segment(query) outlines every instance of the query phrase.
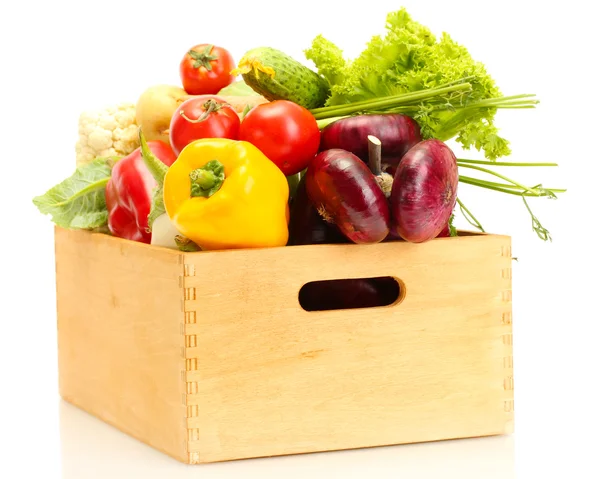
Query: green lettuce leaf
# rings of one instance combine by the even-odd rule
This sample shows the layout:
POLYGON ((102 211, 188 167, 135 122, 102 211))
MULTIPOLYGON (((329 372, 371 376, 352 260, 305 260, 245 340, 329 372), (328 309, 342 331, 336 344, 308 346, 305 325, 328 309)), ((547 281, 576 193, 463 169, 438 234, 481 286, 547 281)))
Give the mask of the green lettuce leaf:
POLYGON ((115 158, 110 158, 98 158, 88 164, 83 165, 77 168, 73 175, 48 190, 45 194, 38 196, 33 199, 34 204, 42 214, 51 215, 51 219, 57 226, 67 229, 95 229, 106 225, 108 220, 108 213, 105 198, 105 189, 110 177, 115 158))
POLYGON ((332 93, 325 106, 338 105, 369 100, 375 98, 406 93, 448 85, 466 79, 473 86, 471 91, 458 93, 456 97, 448 98, 448 105, 430 103, 416 104, 405 108, 401 111, 411 116, 420 124, 424 138, 435 138, 445 141, 455 138, 467 149, 473 147, 484 152, 486 157, 491 160, 510 154, 509 142, 500 136, 494 124, 494 117, 497 109, 492 107, 477 107, 477 103, 483 100, 502 97, 501 93, 482 63, 474 60, 465 47, 455 42, 446 32, 438 38, 426 27, 413 20, 404 8, 387 15, 385 36, 374 36, 360 55, 352 60, 344 60, 340 49, 321 35, 315 37, 310 48, 305 51, 305 56, 314 62, 319 72, 329 81, 332 93))
POLYGON ((234 82, 220 90, 216 95, 231 96, 260 96, 255 91, 242 80, 234 82))

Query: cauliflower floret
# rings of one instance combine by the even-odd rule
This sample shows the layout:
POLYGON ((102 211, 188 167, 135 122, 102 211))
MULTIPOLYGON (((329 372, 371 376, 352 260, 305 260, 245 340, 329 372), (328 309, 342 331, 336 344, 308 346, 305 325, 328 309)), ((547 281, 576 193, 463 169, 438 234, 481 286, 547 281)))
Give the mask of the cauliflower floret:
POLYGON ((125 102, 100 110, 82 112, 79 118, 79 138, 76 144, 76 160, 77 166, 88 163, 97 157, 114 156, 120 157, 128 155, 139 146, 138 129, 135 112, 135 104, 125 102))

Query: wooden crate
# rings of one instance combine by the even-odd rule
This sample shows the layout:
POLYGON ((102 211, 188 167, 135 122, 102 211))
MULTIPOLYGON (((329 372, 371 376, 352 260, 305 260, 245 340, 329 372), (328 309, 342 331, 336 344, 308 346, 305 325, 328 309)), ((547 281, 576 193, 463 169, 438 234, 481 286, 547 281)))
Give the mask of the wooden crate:
POLYGON ((184 253, 94 233, 55 229, 60 388, 62 398, 177 460, 191 464, 247 458, 377 446, 511 433, 513 425, 513 383, 511 293, 511 238, 487 234, 438 239, 420 245, 398 242, 369 245, 323 245, 215 252, 184 253), (304 283, 317 280, 386 276, 399 278, 406 290, 400 303, 378 308, 307 312, 299 306, 298 293, 304 283))

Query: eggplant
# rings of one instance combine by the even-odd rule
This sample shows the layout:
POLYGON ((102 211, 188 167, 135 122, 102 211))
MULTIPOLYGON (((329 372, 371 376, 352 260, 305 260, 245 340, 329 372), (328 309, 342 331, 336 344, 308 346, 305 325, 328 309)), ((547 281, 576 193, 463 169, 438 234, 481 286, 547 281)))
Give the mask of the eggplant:
POLYGON ((386 197, 369 168, 360 158, 350 152, 340 149, 331 149, 319 153, 311 162, 305 175, 306 181, 306 190, 311 203, 326 221, 335 224, 344 235, 351 241, 358 244, 379 243, 387 237, 390 229, 390 213, 386 197))
POLYGON ((390 197, 391 231, 406 241, 417 243, 428 241, 438 236, 447 226, 456 202, 458 182, 458 168, 455 155, 445 143, 436 139, 428 139, 417 144, 404 155, 395 173, 390 197))
POLYGON ((288 245, 327 244, 332 244, 349 243, 348 239, 339 230, 336 225, 328 223, 321 217, 309 199, 306 190, 306 177, 304 174, 298 183, 290 208, 289 234, 288 245))
POLYGON ((366 162, 368 161, 368 136, 373 135, 381 141, 382 147, 382 162, 388 170, 395 168, 408 150, 422 140, 421 131, 417 122, 410 117, 402 114, 367 114, 343 118, 330 124, 321 131, 320 151, 339 148, 351 152, 366 162))

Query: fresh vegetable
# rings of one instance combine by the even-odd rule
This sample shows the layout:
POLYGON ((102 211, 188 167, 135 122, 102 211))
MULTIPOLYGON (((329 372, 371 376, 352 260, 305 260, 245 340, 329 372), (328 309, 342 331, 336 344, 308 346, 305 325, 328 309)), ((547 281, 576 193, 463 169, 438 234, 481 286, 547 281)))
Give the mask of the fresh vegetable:
POLYGON ((242 74, 244 81, 256 91, 270 101, 277 100, 289 100, 309 109, 323 106, 330 92, 327 81, 317 73, 290 56, 279 50, 267 47, 260 47, 247 51, 232 74, 242 74))
POLYGON ((53 223, 60 227, 67 229, 95 229, 104 227, 107 223, 108 217, 104 191, 110 178, 112 166, 119 158, 99 158, 78 166, 73 174, 50 189, 44 195, 36 196, 33 200, 34 204, 42 214, 49 214, 53 223))
POLYGON ((473 226, 484 232, 483 226, 457 195, 457 182, 522 197, 536 234, 543 240, 552 240, 550 234, 541 224, 526 201, 530 197, 556 198, 561 189, 525 185, 493 170, 497 166, 557 166, 549 163, 515 163, 496 160, 510 152, 508 141, 500 136, 494 122, 497 109, 534 108, 538 101, 530 94, 503 96, 484 66, 445 33, 438 38, 401 9, 387 15, 385 35, 372 37, 362 52, 353 59, 345 59, 343 50, 319 34, 304 53, 319 71, 315 71, 281 51, 267 46, 246 51, 236 68, 229 51, 209 43, 194 46, 179 63, 183 88, 170 85, 154 85, 143 92, 135 106, 126 102, 104 110, 83 113, 79 120, 80 137, 76 147, 77 165, 94 165, 92 169, 77 170, 74 175, 33 201, 63 227, 95 229, 122 227, 123 235, 186 251, 282 244, 281 221, 291 215, 287 244, 333 242, 426 241, 433 238, 457 235, 453 222, 455 205, 473 226), (163 187, 169 167, 148 150, 147 140, 172 145, 170 164, 192 144, 207 145, 191 147, 186 166, 175 168, 180 174, 171 185, 171 215, 167 211, 163 187), (454 138, 465 148, 473 147, 484 152, 488 160, 456 159, 444 141, 454 138), (104 168, 128 163, 139 144, 147 170, 155 182, 148 181, 140 171, 120 165, 106 175, 104 168), (263 166, 255 176, 243 163, 252 155, 262 158, 254 163, 276 165, 280 176, 263 166), (195 158, 200 152, 238 155, 230 169, 217 158, 195 158), (117 200, 115 190, 124 197, 139 195, 151 204, 147 215, 135 201, 117 200), (120 167, 139 179, 124 188, 120 167), (223 227, 228 217, 243 226, 236 234, 223 227), (148 220, 142 233, 137 217, 128 222, 124 210, 148 220), (493 177, 493 181, 464 174, 467 169, 493 177), (180 226, 202 240, 202 246, 180 232, 180 226), (284 206, 275 199, 283 188, 288 192, 284 206), (242 211, 251 211, 259 220, 242 219, 242 211), (247 196, 264 199, 264 203, 245 201, 247 196), (266 229, 256 226, 269 223, 268 217, 277 220, 266 229), (232 197, 239 208, 229 212, 232 197), (175 193, 177 180, 184 193, 175 193), (204 139, 228 140, 213 144, 204 139), (217 208, 223 214, 214 220, 217 208))
MULTIPOLYGON (((207 138, 194 141, 186 146, 166 173, 163 186, 164 208, 177 230, 203 250, 217 250, 237 248, 254 248, 283 246, 287 243, 289 211, 288 201, 289 189, 286 177, 258 148, 247 142, 221 138, 207 138)), ((153 153, 142 147, 143 157, 150 169, 159 170, 161 166, 153 153)))
POLYGON ((444 143, 435 139, 429 139, 421 142, 409 150, 402 159, 395 173, 390 200, 392 230, 404 240, 417 243, 427 241, 438 236, 448 224, 457 198, 458 174, 457 161, 451 149, 444 143))
POLYGON ((454 214, 452 214, 448 222, 437 236, 438 238, 441 237, 446 237, 457 236, 458 234, 456 229, 453 224, 454 218, 454 214))
POLYGON ((322 130, 320 149, 325 150, 335 148, 343 149, 351 152, 366 162, 368 158, 369 145, 368 136, 372 135, 378 138, 381 144, 384 169, 388 166, 396 167, 404 154, 413 146, 422 140, 419 126, 417 122, 409 116, 401 114, 372 114, 370 115, 359 115, 343 118, 328 125, 322 130))
POLYGON ((447 33, 438 38, 426 27, 413 20, 404 8, 386 15, 386 36, 374 36, 360 55, 350 62, 346 60, 341 49, 320 35, 313 40, 311 48, 305 51, 306 57, 314 62, 318 70, 329 81, 331 93, 324 108, 313 111, 317 119, 337 117, 365 111, 406 113, 419 123, 423 138, 435 138, 445 141, 455 137, 465 148, 474 147, 485 152, 486 158, 493 159, 510 154, 509 142, 500 136, 494 121, 497 108, 531 108, 538 102, 530 99, 531 95, 519 95, 504 97, 482 63, 473 59, 466 48, 453 41, 447 33), (442 94, 431 95, 436 87, 446 89, 442 94), (385 97, 405 95, 394 99, 385 97))
POLYGON ((349 243, 348 239, 344 236, 335 224, 326 222, 323 218, 317 211, 309 199, 306 189, 306 176, 302 176, 298 184, 290 209, 289 232, 288 246, 298 245, 319 244, 332 244, 349 243))
POLYGON ((212 95, 202 95, 186 100, 176 109, 172 117, 169 130, 170 143, 174 152, 179 155, 185 146, 195 140, 205 138, 221 138, 238 139, 240 127, 240 118, 231 106, 218 96, 212 95))
POLYGON ((81 113, 78 120, 79 134, 76 146, 76 162, 78 166, 91 162, 99 157, 115 157, 126 156, 139 146, 137 133, 138 129, 136 122, 135 105, 124 102, 103 109, 91 110, 81 113))
POLYGON ((319 148, 320 136, 320 131, 316 121, 307 109, 295 103, 285 100, 276 100, 253 108, 243 119, 240 129, 240 139, 251 143, 258 147, 267 157, 277 165, 286 176, 295 174, 306 169, 310 161, 316 154, 319 148))
POLYGON ((389 234, 390 220, 388 204, 385 196, 374 176, 364 162, 354 154, 340 149, 332 149, 319 153, 311 162, 306 173, 306 189, 311 202, 326 221, 336 224, 340 230, 347 238, 355 243, 376 243, 382 241, 389 234))
MULTIPOLYGON (((546 197, 552 199, 557 198, 556 193, 565 193, 566 189, 546 188, 539 184, 533 187, 529 187, 489 168, 503 166, 521 167, 559 166, 555 163, 548 163, 536 162, 532 163, 522 162, 505 162, 465 159, 457 159, 457 163, 459 167, 479 171, 502 180, 501 182, 491 181, 485 179, 472 177, 464 175, 459 175, 459 182, 506 194, 521 196, 532 221, 532 228, 539 238, 545 241, 551 240, 551 236, 548 230, 542 226, 539 220, 533 213, 526 199, 528 197, 546 197)), ((482 225, 461 201, 457 196, 457 201, 460 211, 471 225, 484 232, 482 225)))
POLYGON ((151 231, 151 239, 150 244, 175 249, 179 249, 175 239, 180 233, 175 227, 166 213, 162 213, 153 221, 151 231))
POLYGON ((253 89, 242 79, 242 80, 235 81, 220 90, 216 94, 219 96, 225 96, 248 97, 260 97, 262 96, 253 89))
POLYGON ((236 66, 232 54, 226 49, 222 47, 210 44, 198 44, 191 48, 184 56, 180 63, 180 77, 184 88, 186 92, 193 95, 208 94, 215 94, 235 80, 235 76, 230 73, 236 66))
MULTIPOLYGON (((113 168, 110 179, 106 187, 106 204, 109 212, 108 225, 110 231, 114 236, 145 243, 151 243, 151 233, 149 229, 149 221, 152 222, 153 218, 149 218, 153 199, 153 190, 158 186, 151 171, 146 167, 139 147, 126 157, 118 161, 113 168)), ((175 160, 176 156, 168 145, 161 141, 152 141, 147 143, 150 149, 166 166, 170 166, 175 160)))
MULTIPOLYGON (((185 90, 180 87, 169 85, 155 85, 146 89, 140 96, 137 102, 135 110, 135 118, 147 141, 152 141, 159 140, 169 144, 169 131, 171 120, 176 109, 185 101, 191 97, 185 90)), ((137 128, 135 134, 137 139, 138 133, 137 128)))
MULTIPOLYGON (((173 115, 179 106, 184 102, 196 96, 190 95, 180 87, 168 85, 155 85, 145 90, 139 98, 135 108, 135 115, 136 121, 148 141, 159 140, 166 143, 170 142, 169 132, 173 115)), ((217 96, 231 106, 240 117, 246 111, 259 104, 266 103, 266 99, 252 91, 252 93, 245 92, 242 96, 240 91, 235 89, 228 90, 226 86, 217 96)), ((135 135, 139 134, 136 127, 135 135)), ((139 141, 136 141, 136 146, 139 146, 139 141)))
POLYGON ((240 120, 251 110, 256 106, 264 104, 268 102, 264 97, 257 95, 244 96, 222 95, 218 95, 219 97, 233 108, 240 118, 240 120))

